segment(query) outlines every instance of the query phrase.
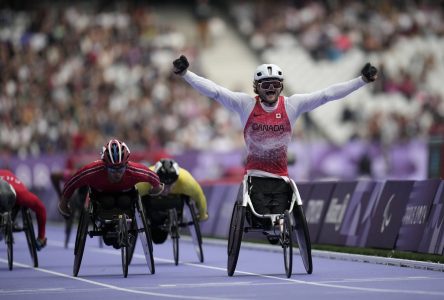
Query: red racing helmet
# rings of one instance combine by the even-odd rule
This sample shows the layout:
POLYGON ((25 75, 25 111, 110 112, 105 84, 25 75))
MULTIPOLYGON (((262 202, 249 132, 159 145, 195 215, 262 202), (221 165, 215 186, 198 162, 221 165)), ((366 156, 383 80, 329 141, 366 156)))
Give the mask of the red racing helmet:
POLYGON ((101 158, 108 167, 119 167, 127 164, 130 155, 130 151, 126 144, 116 139, 111 139, 102 149, 101 158))

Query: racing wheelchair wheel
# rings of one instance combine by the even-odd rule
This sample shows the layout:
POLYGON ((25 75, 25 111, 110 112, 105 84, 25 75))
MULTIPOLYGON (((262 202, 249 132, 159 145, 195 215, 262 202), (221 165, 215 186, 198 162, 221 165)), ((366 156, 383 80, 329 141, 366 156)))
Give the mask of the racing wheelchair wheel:
POLYGON ((281 235, 281 243, 283 250, 285 270, 287 278, 290 278, 292 273, 293 253, 292 243, 293 225, 291 214, 290 214, 287 209, 284 214, 283 225, 281 235))
POLYGON ((304 214, 301 205, 295 205, 293 211, 295 222, 294 221, 295 226, 293 231, 293 235, 295 235, 304 266, 306 270, 307 274, 312 274, 313 269, 311 249, 311 244, 307 222, 304 214))
POLYGON ((86 240, 86 238, 88 233, 89 217, 89 213, 87 209, 83 208, 81 212, 78 228, 76 236, 75 247, 74 252, 75 256, 73 268, 73 277, 77 277, 79 271, 83 256, 86 240))
POLYGON ((30 253, 33 263, 34 267, 38 267, 38 258, 37 253, 35 233, 31 214, 30 210, 27 208, 23 207, 21 208, 23 223, 23 229, 25 232, 27 242, 30 253))
POLYGON ((7 246, 7 250, 8 266, 9 270, 13 270, 13 223, 11 217, 11 213, 9 212, 5 212, 7 213, 4 213, 1 219, 3 223, 2 226, 4 229, 4 234, 5 242, 7 246))
POLYGON ((132 261, 133 256, 135 249, 138 236, 137 224, 134 218, 131 223, 131 227, 129 231, 128 238, 129 247, 128 252, 128 265, 130 265, 132 261))
POLYGON ((129 237, 127 225, 127 217, 124 213, 123 215, 119 215, 119 226, 118 224, 119 230, 119 236, 118 234, 119 243, 121 247, 121 251, 122 269, 124 278, 126 278, 128 274, 129 256, 129 247, 130 249, 129 241, 129 237))
POLYGON ((199 221, 197 217, 196 211, 197 209, 195 205, 194 201, 190 201, 189 198, 186 202, 188 208, 192 219, 192 227, 188 227, 199 261, 202 263, 204 262, 204 256, 202 246, 202 235, 201 233, 199 221))
POLYGON ((169 210, 170 230, 170 234, 173 246, 173 253, 175 265, 178 265, 179 259, 179 229, 178 218, 176 208, 175 210, 174 208, 169 210))
POLYGON ((244 224, 246 212, 246 207, 242 206, 237 202, 235 202, 230 223, 227 252, 228 252, 227 270, 228 276, 233 276, 235 271, 239 254, 242 239, 244 228, 244 224))
POLYGON ((150 225, 148 219, 146 215, 144 206, 140 197, 137 199, 136 214, 135 212, 136 217, 138 230, 142 233, 139 236, 142 243, 142 247, 144 251, 146 261, 150 270, 151 274, 155 274, 155 268, 153 254, 153 244, 150 229, 150 225))

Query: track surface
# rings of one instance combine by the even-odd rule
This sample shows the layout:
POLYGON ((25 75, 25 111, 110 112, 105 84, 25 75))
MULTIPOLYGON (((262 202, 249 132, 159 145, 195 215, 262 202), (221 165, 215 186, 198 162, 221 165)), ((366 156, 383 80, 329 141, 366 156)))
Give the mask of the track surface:
POLYGON ((296 251, 293 260, 293 276, 288 280, 285 275, 282 251, 271 251, 242 247, 236 271, 233 277, 228 277, 226 271, 226 245, 204 240, 204 249, 205 263, 199 263, 192 244, 187 238, 180 239, 180 261, 178 266, 174 266, 171 241, 167 240, 163 245, 154 245, 156 274, 150 275, 142 250, 138 242, 133 261, 129 268, 128 278, 123 278, 121 264, 120 251, 107 246, 100 248, 98 238, 88 238, 83 259, 78 278, 72 277, 73 256, 72 243, 69 249, 65 249, 62 242, 64 238, 62 225, 57 224, 48 224, 48 246, 39 255, 39 268, 33 269, 23 233, 15 233, 14 258, 14 269, 10 272, 7 267, 6 246, 2 240, 0 244, 0 299, 51 299, 95 299, 165 299, 170 298, 185 299, 295 299, 323 300, 364 299, 440 299, 444 298, 444 272, 431 271, 376 264, 327 259, 318 257, 313 257, 314 271, 312 275, 306 274, 299 256, 296 251))

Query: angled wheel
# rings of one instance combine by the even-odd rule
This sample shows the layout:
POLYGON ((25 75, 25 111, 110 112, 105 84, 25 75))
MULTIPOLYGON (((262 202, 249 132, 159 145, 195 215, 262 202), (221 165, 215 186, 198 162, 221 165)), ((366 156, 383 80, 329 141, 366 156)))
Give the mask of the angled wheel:
POLYGON ((129 256, 129 238, 127 224, 127 218, 125 214, 119 216, 119 243, 121 247, 121 251, 122 269, 124 278, 126 278, 128 274, 129 256))
POLYGON ((293 229, 291 216, 289 212, 285 211, 284 215, 283 226, 281 234, 281 244, 283 249, 284 259, 285 270, 287 278, 290 278, 292 273, 293 256, 292 239, 293 229))
POLYGON ((239 254, 242 239, 244 228, 244 224, 246 211, 246 207, 244 207, 236 202, 234 205, 231 219, 230 224, 227 250, 228 254, 227 270, 228 276, 233 276, 235 271, 239 254))
POLYGON ((311 249, 311 244, 308 227, 305 216, 302 209, 302 206, 298 205, 295 205, 293 211, 295 226, 293 232, 293 238, 297 241, 303 263, 307 273, 311 274, 313 270, 312 258, 311 249))
POLYGON ((86 240, 87 235, 88 233, 89 217, 89 213, 86 208, 83 208, 81 213, 81 217, 79 221, 78 231, 77 231, 75 244, 75 248, 74 252, 75 256, 73 268, 73 277, 77 277, 81 264, 83 256, 86 240))
POLYGON ((198 218, 197 219, 196 208, 194 202, 188 201, 186 202, 189 210, 192 219, 192 223, 188 228, 190 233, 192 237, 192 239, 199 261, 199 262, 203 263, 204 261, 204 256, 202 246, 202 236, 200 228, 200 224, 198 218))
POLYGON ((10 213, 7 213, 6 219, 5 222, 5 228, 4 232, 5 236, 5 240, 7 247, 8 266, 9 270, 13 270, 13 227, 10 213))
POLYGON ((137 224, 135 220, 133 219, 131 223, 131 227, 129 231, 128 238, 129 247, 128 252, 128 265, 130 265, 132 261, 132 260, 136 245, 138 236, 137 224))
POLYGON ((175 208, 169 210, 170 232, 170 236, 172 241, 173 247, 173 254, 175 265, 178 265, 179 259, 179 226, 177 212, 175 208))
POLYGON ((142 245, 147 263, 150 270, 151 274, 155 274, 155 268, 153 254, 153 244, 151 235, 149 222, 146 216, 143 204, 139 196, 137 203, 136 216, 137 226, 140 234, 139 235, 142 245))
POLYGON ((34 267, 38 267, 38 260, 36 246, 36 241, 34 228, 33 224, 30 210, 27 208, 21 208, 23 223, 23 229, 25 232, 26 237, 29 251, 30 251, 31 258, 33 262, 34 267))

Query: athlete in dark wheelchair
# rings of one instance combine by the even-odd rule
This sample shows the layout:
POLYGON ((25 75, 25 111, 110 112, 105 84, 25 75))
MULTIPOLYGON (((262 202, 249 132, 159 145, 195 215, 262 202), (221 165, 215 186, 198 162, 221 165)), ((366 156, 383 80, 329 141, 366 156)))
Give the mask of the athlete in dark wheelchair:
POLYGON ((145 194, 150 188, 149 183, 139 183, 136 185, 146 209, 146 214, 150 222, 153 241, 156 244, 163 244, 169 235, 172 241, 174 262, 178 266, 179 258, 179 241, 183 228, 187 228, 192 238, 197 255, 200 262, 204 262, 204 257, 202 247, 202 237, 199 222, 208 219, 206 199, 204 194, 199 184, 188 171, 180 167, 177 162, 171 159, 162 159, 150 168, 158 175, 160 180, 164 185, 164 192, 160 195, 154 196, 145 194))
POLYGON ((268 178, 245 176, 242 184, 239 190, 238 198, 235 202, 230 224, 228 243, 228 254, 227 271, 229 276, 233 276, 235 271, 239 254, 243 233, 252 232, 262 232, 271 244, 279 244, 283 249, 285 270, 287 278, 291 277, 292 272, 293 254, 293 243, 297 243, 304 266, 307 273, 311 274, 313 269, 311 251, 311 245, 307 223, 303 212, 301 199, 298 190, 294 181, 288 177, 276 178, 268 178), (246 219, 248 224, 244 224, 246 219))
POLYGON ((34 267, 38 267, 38 261, 36 239, 35 232, 30 209, 26 207, 18 206, 16 203, 16 193, 13 187, 8 183, 0 178, 0 235, 4 238, 7 248, 8 266, 9 270, 13 270, 13 251, 14 239, 13 232, 24 232, 26 237, 28 247, 34 267), (22 226, 17 225, 20 218, 22 222, 22 226))
POLYGON ((81 212, 77 233, 74 251, 75 257, 73 272, 74 276, 78 275, 83 255, 87 234, 91 237, 98 236, 102 237, 105 244, 121 250, 121 255, 123 275, 126 278, 128 274, 128 267, 131 262, 135 247, 137 237, 140 237, 148 266, 152 275, 155 273, 152 240, 149 226, 141 200, 137 190, 134 188, 129 191, 121 192, 105 193, 96 191, 90 188, 85 201, 85 206, 81 212))
POLYGON ((143 165, 129 160, 130 150, 126 144, 116 139, 111 139, 102 149, 101 158, 86 165, 77 171, 65 184, 58 207, 60 213, 66 218, 71 217, 72 213, 70 206, 70 200, 75 190, 86 185, 89 189, 82 209, 77 232, 74 252, 75 256, 73 271, 74 276, 78 275, 83 255, 87 235, 94 236, 101 236, 106 244, 121 249, 123 274, 127 278, 128 266, 132 257, 135 245, 135 236, 140 232, 144 232, 140 236, 149 268, 152 274, 155 272, 153 259, 152 244, 149 227, 139 195, 134 185, 141 182, 148 182, 151 186, 150 193, 155 194, 162 192, 163 186, 160 182, 158 176, 143 165), (93 226, 89 231, 89 224, 93 226))

